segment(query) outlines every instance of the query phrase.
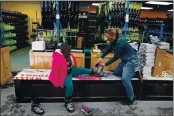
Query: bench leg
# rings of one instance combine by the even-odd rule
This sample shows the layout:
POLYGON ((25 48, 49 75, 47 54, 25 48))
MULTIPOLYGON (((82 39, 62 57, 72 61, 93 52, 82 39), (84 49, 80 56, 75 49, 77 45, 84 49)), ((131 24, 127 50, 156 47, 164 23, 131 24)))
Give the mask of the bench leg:
POLYGON ((24 88, 23 89, 23 84, 22 80, 14 80, 15 88, 15 92, 16 102, 20 103, 21 102, 24 100, 23 90, 24 88))

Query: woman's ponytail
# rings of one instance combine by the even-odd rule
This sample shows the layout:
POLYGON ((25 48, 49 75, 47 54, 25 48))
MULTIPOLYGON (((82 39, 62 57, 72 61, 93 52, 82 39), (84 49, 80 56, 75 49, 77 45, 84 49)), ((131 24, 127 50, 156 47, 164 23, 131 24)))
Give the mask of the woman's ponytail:
POLYGON ((120 33, 120 29, 118 28, 111 28, 107 30, 106 29, 106 33, 110 35, 110 36, 114 36, 114 34, 117 38, 118 37, 120 33))

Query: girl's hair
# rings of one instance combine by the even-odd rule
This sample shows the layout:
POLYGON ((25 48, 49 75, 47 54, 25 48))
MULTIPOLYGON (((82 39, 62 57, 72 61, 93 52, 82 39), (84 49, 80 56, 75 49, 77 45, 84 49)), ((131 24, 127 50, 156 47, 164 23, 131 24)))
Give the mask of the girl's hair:
POLYGON ((61 47, 61 52, 64 56, 67 61, 67 62, 71 62, 70 54, 71 50, 71 49, 69 45, 65 43, 66 44, 62 44, 61 47))
POLYGON ((110 36, 114 36, 114 34, 117 38, 118 37, 120 32, 119 33, 119 28, 109 28, 111 29, 107 29, 105 33, 109 34, 110 36))

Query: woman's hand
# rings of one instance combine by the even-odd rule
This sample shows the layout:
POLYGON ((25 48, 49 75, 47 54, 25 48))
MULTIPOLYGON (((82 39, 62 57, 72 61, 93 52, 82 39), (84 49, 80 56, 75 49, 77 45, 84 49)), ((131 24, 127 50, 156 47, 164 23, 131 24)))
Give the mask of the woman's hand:
POLYGON ((103 63, 103 59, 101 58, 99 58, 98 61, 98 63, 102 64, 103 63))

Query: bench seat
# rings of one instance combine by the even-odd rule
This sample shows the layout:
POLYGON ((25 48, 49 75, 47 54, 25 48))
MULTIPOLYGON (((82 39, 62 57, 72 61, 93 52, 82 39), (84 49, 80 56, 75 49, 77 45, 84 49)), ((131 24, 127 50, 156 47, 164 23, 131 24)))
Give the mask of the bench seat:
MULTIPOLYGON (((74 88, 74 92, 73 97, 75 101, 107 101, 120 100, 124 99, 127 95, 125 89, 123 85, 120 77, 117 77, 112 74, 112 72, 106 72, 107 77, 95 77, 83 75, 75 77, 73 77, 74 88)), ((26 100, 29 100, 34 96, 41 98, 43 102, 59 101, 63 101, 65 92, 65 89, 54 87, 51 82, 50 82, 48 77, 50 73, 51 70, 31 69, 24 69, 16 75, 13 79, 14 79, 15 89, 15 94, 18 102, 30 102, 26 100)), ((166 95, 166 90, 170 90, 170 89, 173 85, 173 81, 169 79, 164 81, 165 80, 149 77, 147 78, 143 78, 144 81, 142 85, 138 79, 139 78, 132 78, 132 83, 134 90, 135 95, 138 100, 140 100, 145 99, 143 100, 154 98, 152 99, 157 99, 157 97, 161 99, 171 99, 173 95, 173 91, 169 91, 166 95), (158 96, 155 95, 158 94, 158 96)))
MULTIPOLYGON (((16 75, 13 79, 16 80, 49 80, 49 75, 51 70, 39 69, 24 69, 16 75)), ((96 80, 94 81, 101 80, 99 81, 106 80, 121 80, 121 77, 114 76, 112 73, 113 72, 106 71, 105 73, 106 77, 97 77, 90 75, 85 74, 74 77, 73 76, 73 81, 84 80, 89 80, 93 81, 96 80)), ((134 78, 131 80, 138 80, 138 78, 134 78)))

